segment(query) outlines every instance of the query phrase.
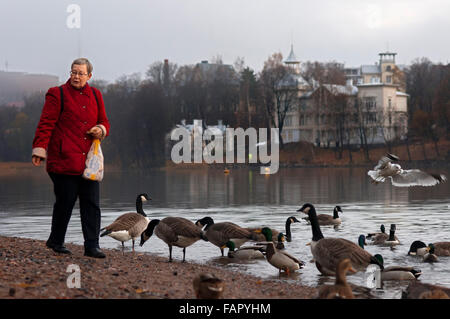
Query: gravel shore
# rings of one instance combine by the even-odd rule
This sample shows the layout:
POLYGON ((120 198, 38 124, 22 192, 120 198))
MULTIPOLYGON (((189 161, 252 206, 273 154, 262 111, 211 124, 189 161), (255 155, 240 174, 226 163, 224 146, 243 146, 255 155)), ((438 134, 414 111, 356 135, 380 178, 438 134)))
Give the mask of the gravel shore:
POLYGON ((120 250, 103 249, 107 257, 103 259, 96 259, 83 256, 84 250, 82 246, 73 244, 66 244, 66 247, 72 251, 72 255, 66 255, 56 254, 45 246, 45 241, 25 238, 0 236, 0 298, 114 298, 191 299, 195 298, 192 284, 194 277, 201 273, 210 272, 225 281, 224 299, 303 299, 314 298, 317 294, 317 289, 310 287, 273 280, 267 280, 241 273, 231 271, 212 266, 192 263, 183 263, 176 261, 169 263, 166 258, 147 254, 127 252, 123 255, 120 250), (76 283, 75 274, 69 267, 79 268, 81 288, 68 288, 67 282, 76 283))

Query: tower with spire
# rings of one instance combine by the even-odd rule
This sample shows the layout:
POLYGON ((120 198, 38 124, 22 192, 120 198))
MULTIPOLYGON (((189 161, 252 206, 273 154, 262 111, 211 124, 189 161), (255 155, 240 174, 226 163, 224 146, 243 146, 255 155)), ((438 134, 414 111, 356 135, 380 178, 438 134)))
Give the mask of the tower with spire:
POLYGON ((295 74, 300 74, 300 61, 299 61, 294 53, 293 46, 293 44, 291 44, 291 49, 288 57, 284 62, 288 67, 292 69, 295 74))

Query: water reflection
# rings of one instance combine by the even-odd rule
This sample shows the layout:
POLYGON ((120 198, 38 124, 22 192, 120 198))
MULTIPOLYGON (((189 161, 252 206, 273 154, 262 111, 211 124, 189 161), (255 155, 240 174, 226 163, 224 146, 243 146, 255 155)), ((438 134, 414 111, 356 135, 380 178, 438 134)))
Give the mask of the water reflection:
MULTIPOLYGON (((397 229, 396 234, 402 244, 392 250, 388 247, 366 245, 366 250, 372 254, 381 253, 387 265, 406 265, 418 267, 423 271, 420 281, 450 286, 450 257, 442 257, 440 262, 435 264, 425 264, 418 258, 407 256, 409 245, 415 240, 421 240, 425 242, 450 241, 448 230, 450 226, 450 182, 433 187, 395 188, 389 183, 375 185, 370 182, 364 168, 316 168, 312 169, 280 169, 276 175, 261 175, 258 170, 235 169, 224 175, 222 169, 162 170, 139 172, 106 172, 101 188, 102 226, 109 224, 118 216, 128 211, 134 211, 136 194, 147 192, 152 199, 143 206, 151 219, 169 216, 182 216, 194 221, 206 216, 212 216, 216 222, 229 221, 250 227, 267 225, 284 232, 286 218, 293 215, 300 219, 296 210, 305 202, 313 203, 319 213, 331 214, 335 205, 339 204, 343 208, 342 223, 339 227, 326 226, 321 228, 325 237, 340 237, 356 242, 359 235, 378 231, 381 224, 396 223, 397 229)), ((44 170, 31 170, 19 175, 0 177, 0 234, 5 235, 47 239, 53 202, 52 185, 44 170)), ((186 261, 219 265, 235 271, 243 271, 265 278, 293 281, 312 286, 334 282, 334 278, 320 276, 314 264, 308 262, 312 257, 309 246, 304 245, 311 240, 311 227, 304 220, 291 226, 293 241, 286 244, 287 252, 306 262, 306 266, 292 277, 279 276, 278 270, 263 260, 238 263, 225 257, 220 257, 220 250, 208 242, 200 241, 186 249, 186 261)), ((82 243, 82 236, 77 206, 73 214, 66 238, 68 242, 82 243)), ((156 237, 152 237, 145 246, 136 249, 168 258, 168 246, 156 237)), ((388 282, 382 288, 371 293, 384 298, 393 298, 399 296, 405 283, 388 282)), ((101 240, 102 247, 120 249, 120 243, 104 236, 101 240)), ((364 272, 349 277, 349 283, 364 286, 364 272)), ((182 259, 181 249, 174 248, 173 255, 175 262, 182 259)), ((444 174, 450 175, 448 170, 444 174)))

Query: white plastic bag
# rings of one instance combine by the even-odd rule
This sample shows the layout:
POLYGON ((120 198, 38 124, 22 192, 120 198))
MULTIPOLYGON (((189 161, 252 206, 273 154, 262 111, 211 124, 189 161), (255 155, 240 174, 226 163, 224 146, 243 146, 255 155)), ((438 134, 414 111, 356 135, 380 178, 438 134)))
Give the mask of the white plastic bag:
POLYGON ((104 160, 100 145, 100 139, 94 139, 92 143, 91 147, 88 153, 86 161, 86 167, 83 173, 83 177, 86 179, 96 181, 101 181, 103 178, 104 166, 103 162, 104 160))

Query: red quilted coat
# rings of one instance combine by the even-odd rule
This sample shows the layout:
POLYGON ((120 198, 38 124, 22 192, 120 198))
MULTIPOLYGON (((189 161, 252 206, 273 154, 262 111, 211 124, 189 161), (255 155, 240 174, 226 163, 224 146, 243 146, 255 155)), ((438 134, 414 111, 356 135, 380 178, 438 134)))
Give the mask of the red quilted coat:
POLYGON ((60 174, 75 175, 80 175, 84 172, 86 158, 92 142, 92 137, 86 132, 96 125, 102 129, 104 138, 109 134, 110 125, 106 115, 104 103, 102 96, 99 90, 94 88, 98 101, 98 106, 94 95, 90 86, 87 84, 81 89, 77 89, 72 86, 69 80, 62 86, 63 90, 64 102, 63 111, 61 114, 61 106, 60 91, 59 87, 53 87, 48 90, 45 98, 45 102, 33 142, 33 154, 47 159, 47 171, 60 174))

